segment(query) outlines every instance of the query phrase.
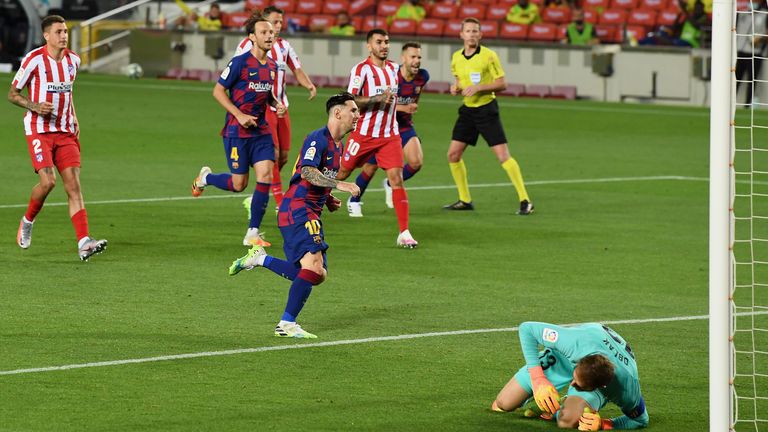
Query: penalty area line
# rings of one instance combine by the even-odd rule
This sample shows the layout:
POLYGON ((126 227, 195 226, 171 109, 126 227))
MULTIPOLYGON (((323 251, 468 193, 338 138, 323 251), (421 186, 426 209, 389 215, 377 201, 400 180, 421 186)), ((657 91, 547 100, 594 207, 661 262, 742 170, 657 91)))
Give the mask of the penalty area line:
MULTIPOLYGON (((406 340, 433 337, 439 337, 517 331, 518 327, 473 329, 388 336, 374 337, 289 345, 268 346, 249 348, 167 355, 151 357, 94 362, 54 366, 0 371, 0 376, 38 373, 79 369, 149 363, 210 357, 225 356, 286 350, 329 347, 406 340)), ((607 325, 626 324, 642 324, 702 320, 708 319, 708 315, 697 315, 693 316, 685 316, 639 319, 633 319, 604 321, 600 322, 607 325)), ((766 315, 768 311, 736 313, 736 316, 743 316, 766 315)), ((582 323, 571 323, 562 326, 574 326, 582 323)))

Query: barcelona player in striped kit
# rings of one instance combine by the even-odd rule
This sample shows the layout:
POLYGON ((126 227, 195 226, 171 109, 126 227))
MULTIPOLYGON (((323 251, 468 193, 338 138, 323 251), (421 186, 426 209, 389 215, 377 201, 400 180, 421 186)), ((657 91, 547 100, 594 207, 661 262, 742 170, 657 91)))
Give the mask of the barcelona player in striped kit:
POLYGON ((313 288, 323 282, 327 275, 326 251, 329 245, 325 242, 323 225, 320 218, 324 205, 332 212, 340 208, 341 202, 330 193, 332 189, 348 192, 354 196, 359 194, 359 189, 355 184, 337 180, 337 174, 340 167, 340 159, 343 148, 342 140, 347 133, 354 129, 360 115, 352 94, 344 92, 333 96, 325 103, 328 116, 327 126, 310 133, 304 141, 289 187, 278 213, 278 224, 283 237, 286 261, 267 255, 263 247, 255 246, 244 256, 234 261, 229 270, 229 275, 234 275, 245 269, 249 270, 258 266, 264 267, 281 276, 292 281, 288 295, 287 304, 282 317, 275 329, 275 337, 316 338, 314 334, 304 331, 296 320, 313 288))
POLYGON ((254 167, 257 183, 252 198, 249 227, 243 240, 244 245, 270 246, 259 229, 268 203, 275 157, 273 140, 266 119, 267 105, 273 106, 280 117, 285 111, 285 107, 275 98, 274 85, 277 68, 275 62, 266 56, 274 41, 274 31, 271 24, 263 18, 255 19, 250 36, 255 46, 248 52, 234 58, 223 72, 213 90, 213 96, 227 111, 225 125, 221 132, 223 139, 225 152, 231 173, 212 174, 210 167, 204 166, 192 185, 192 196, 200 196, 206 186, 210 185, 226 191, 241 192, 247 187, 250 167, 254 167))
MULTIPOLYGON (((421 169, 423 162, 423 153, 420 139, 413 125, 413 114, 417 111, 419 98, 429 79, 429 73, 424 69, 420 68, 421 62, 421 45, 417 42, 406 42, 402 48, 402 63, 399 68, 396 116, 402 145, 406 163, 403 168, 403 180, 406 181, 411 178, 421 169)), ((348 204, 348 209, 350 217, 362 217, 361 198, 377 169, 375 157, 372 157, 363 167, 355 182, 361 188, 361 195, 350 200, 348 204)), ((391 188, 388 179, 384 179, 383 184, 385 191, 385 203, 390 208, 394 207, 391 188)))
POLYGON ((30 248, 33 222, 56 183, 55 167, 59 171, 68 197, 69 213, 78 243, 78 254, 81 260, 86 261, 92 256, 103 251, 108 241, 91 239, 89 235, 87 215, 82 194, 79 176, 81 161, 80 156, 79 125, 73 104, 73 85, 81 59, 67 48, 68 31, 65 19, 57 15, 50 15, 40 22, 46 44, 32 51, 25 56, 11 86, 8 98, 10 102, 27 110, 24 120, 26 138, 33 167, 39 178, 39 183, 34 186, 26 213, 21 220, 17 235, 17 244, 24 249, 30 248), (24 96, 20 91, 27 89, 28 96, 24 96))

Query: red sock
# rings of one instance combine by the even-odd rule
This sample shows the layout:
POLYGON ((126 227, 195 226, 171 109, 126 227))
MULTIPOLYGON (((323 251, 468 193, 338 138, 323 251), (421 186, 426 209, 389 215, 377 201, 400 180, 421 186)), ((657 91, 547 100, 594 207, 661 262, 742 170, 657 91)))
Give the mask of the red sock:
POLYGON ((279 167, 277 163, 275 163, 273 171, 273 181, 271 185, 271 190, 277 206, 279 207, 283 199, 283 195, 282 186, 279 167))
POLYGON ((89 235, 88 227, 88 223, 86 209, 82 209, 74 214, 71 218, 72 223, 75 230, 76 237, 79 242, 83 238, 89 235))
POLYGON ((39 213, 43 206, 43 202, 34 199, 30 199, 27 211, 25 214, 27 221, 33 222, 37 214, 39 213))
POLYGON ((400 232, 404 231, 408 229, 409 221, 409 204, 406 191, 405 189, 393 189, 393 202, 400 230, 400 232))

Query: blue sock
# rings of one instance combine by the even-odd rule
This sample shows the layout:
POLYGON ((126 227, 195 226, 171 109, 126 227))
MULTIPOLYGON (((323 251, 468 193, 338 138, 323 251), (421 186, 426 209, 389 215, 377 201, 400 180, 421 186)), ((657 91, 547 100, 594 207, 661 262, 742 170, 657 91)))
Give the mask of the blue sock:
POLYGON ((286 307, 281 320, 295 322, 298 315, 301 311, 312 290, 313 284, 309 281, 300 276, 297 276, 292 283, 290 288, 286 307))
POLYGON ((356 197, 351 197, 350 202, 360 202, 363 194, 368 186, 373 176, 368 176, 365 172, 361 172, 358 176, 355 181, 356 185, 360 188, 360 195, 356 197))
POLYGON ((257 183, 256 187, 253 194, 251 204, 251 216, 249 228, 259 228, 264 216, 269 199, 269 195, 270 183, 257 183))
POLYGON ((300 270, 295 265, 284 260, 279 259, 271 256, 266 256, 264 262, 263 266, 278 275, 292 281, 295 280, 300 270))
POLYGON ((234 191, 232 180, 232 175, 228 173, 222 173, 220 174, 208 174, 206 177, 206 184, 211 185, 219 189, 227 191, 234 191))

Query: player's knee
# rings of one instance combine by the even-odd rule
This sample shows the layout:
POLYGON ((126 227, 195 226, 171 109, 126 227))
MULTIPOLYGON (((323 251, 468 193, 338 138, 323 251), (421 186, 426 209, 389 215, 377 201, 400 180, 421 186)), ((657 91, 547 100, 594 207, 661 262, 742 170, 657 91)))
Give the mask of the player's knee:
POLYGON ((579 416, 573 416, 567 411, 561 410, 558 416, 557 422, 558 428, 569 429, 574 429, 578 428, 579 420, 579 416))
POLYGON ((449 150, 448 155, 447 153, 448 161, 452 163, 456 163, 460 161, 461 160, 462 152, 458 151, 449 150))
POLYGON ((413 172, 417 172, 422 168, 423 164, 423 160, 419 159, 414 160, 408 163, 408 164, 413 172))
POLYGON ((40 186, 44 191, 49 192, 53 190, 56 185, 56 181, 55 177, 51 176, 44 176, 46 177, 41 177, 40 182, 40 186))
POLYGON ((247 186, 247 180, 235 177, 233 177, 232 180, 232 187, 234 192, 242 192, 247 186))
POLYGON ((391 187, 395 189, 399 189, 403 188, 403 181, 402 176, 395 176, 394 178, 392 177, 388 177, 388 180, 391 187))

